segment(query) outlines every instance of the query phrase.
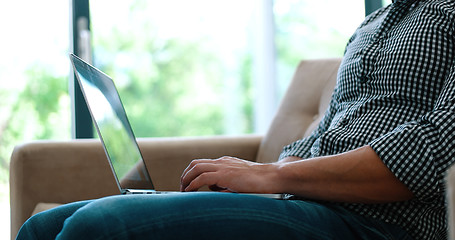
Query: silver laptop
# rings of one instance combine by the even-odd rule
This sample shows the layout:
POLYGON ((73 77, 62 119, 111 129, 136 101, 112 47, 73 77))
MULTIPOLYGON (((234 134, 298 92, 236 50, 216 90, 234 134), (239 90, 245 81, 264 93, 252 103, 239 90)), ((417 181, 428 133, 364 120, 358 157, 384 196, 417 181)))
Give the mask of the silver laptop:
MULTIPOLYGON (((119 189, 122 194, 156 194, 181 193, 183 192, 156 191, 137 143, 119 95, 113 81, 110 77, 73 54, 69 54, 76 77, 80 86, 91 115, 94 121, 98 134, 103 146, 112 171, 119 189), (135 189, 128 188, 127 186, 134 186, 135 189)), ((285 194, 253 194, 260 196, 271 198, 282 199, 286 197, 285 194)))

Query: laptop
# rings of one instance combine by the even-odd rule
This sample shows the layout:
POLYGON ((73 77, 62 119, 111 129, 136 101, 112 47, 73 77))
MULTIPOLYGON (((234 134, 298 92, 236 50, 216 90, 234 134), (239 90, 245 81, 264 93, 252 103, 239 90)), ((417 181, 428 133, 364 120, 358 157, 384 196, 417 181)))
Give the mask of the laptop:
MULTIPOLYGON (((77 80, 81 88, 84 98, 94 122, 100 139, 103 146, 110 166, 121 194, 166 194, 177 193, 184 194, 184 192, 172 191, 156 191, 139 148, 119 95, 114 83, 112 79, 107 75, 89 64, 74 54, 70 54, 70 58, 75 74, 77 80), (134 185, 134 189, 126 187, 134 185)), ((287 198, 287 194, 251 194, 265 197, 279 199, 283 199, 287 198)))

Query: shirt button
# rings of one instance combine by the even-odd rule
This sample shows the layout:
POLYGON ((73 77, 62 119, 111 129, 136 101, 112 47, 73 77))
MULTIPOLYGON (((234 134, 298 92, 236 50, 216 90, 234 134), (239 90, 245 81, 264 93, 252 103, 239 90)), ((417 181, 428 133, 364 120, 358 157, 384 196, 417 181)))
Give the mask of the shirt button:
POLYGON ((369 79, 365 76, 360 76, 359 79, 359 83, 363 84, 367 82, 368 80, 369 79))
POLYGON ((367 77, 363 74, 361 73, 356 74, 357 76, 357 81, 362 84, 367 82, 368 81, 368 77, 367 77))

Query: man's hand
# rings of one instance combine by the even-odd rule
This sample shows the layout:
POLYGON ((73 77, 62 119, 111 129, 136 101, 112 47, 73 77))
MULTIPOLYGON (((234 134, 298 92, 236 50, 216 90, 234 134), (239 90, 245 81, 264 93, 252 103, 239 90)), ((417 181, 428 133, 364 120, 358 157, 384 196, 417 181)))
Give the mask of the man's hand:
POLYGON ((205 185, 214 191, 262 193, 288 193, 308 198, 339 202, 364 203, 382 203, 411 200, 414 196, 412 192, 402 183, 396 177, 384 164, 371 147, 365 146, 354 150, 336 155, 326 156, 303 160, 295 157, 290 157, 277 163, 265 164, 251 162, 231 157, 223 157, 215 160, 209 159, 194 160, 185 170, 181 178, 181 191, 196 191, 205 185))
POLYGON ((207 185, 211 190, 218 191, 230 192, 269 193, 275 193, 278 191, 277 182, 277 164, 262 164, 231 157, 224 157, 217 159, 203 159, 193 160, 190 164, 184 171, 181 177, 181 191, 196 191, 202 187, 207 185))

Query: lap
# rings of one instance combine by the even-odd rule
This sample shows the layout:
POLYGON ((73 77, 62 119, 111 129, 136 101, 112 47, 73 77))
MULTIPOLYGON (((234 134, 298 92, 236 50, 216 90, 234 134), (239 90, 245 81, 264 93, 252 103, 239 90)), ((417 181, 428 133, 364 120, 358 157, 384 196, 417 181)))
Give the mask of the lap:
MULTIPOLYGON (((39 226, 45 223, 55 225, 51 232, 60 232, 58 237, 62 239, 98 239, 102 238, 117 239, 145 238, 160 239, 179 239, 183 238, 206 239, 273 239, 338 239, 341 235, 345 239, 394 239, 384 237, 383 227, 376 226, 376 221, 354 215, 337 206, 305 201, 294 201, 276 200, 241 194, 217 193, 187 193, 183 194, 114 196, 92 201, 82 202, 71 204, 49 211, 29 220, 39 226), (65 223, 62 229, 63 220, 65 223)), ((39 232, 36 228, 32 230, 39 232)))

